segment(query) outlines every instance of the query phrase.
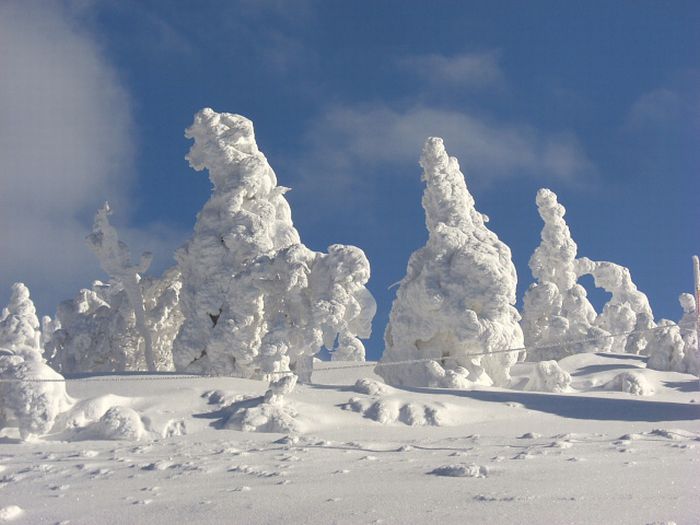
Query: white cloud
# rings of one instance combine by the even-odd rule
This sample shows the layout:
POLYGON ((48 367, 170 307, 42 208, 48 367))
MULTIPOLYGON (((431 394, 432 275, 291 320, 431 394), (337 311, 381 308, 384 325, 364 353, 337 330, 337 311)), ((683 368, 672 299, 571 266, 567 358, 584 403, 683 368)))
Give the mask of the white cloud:
POLYGON ((680 125, 686 124, 696 128, 700 126, 700 72, 693 70, 688 70, 678 74, 670 80, 669 85, 658 87, 640 95, 631 107, 626 117, 623 128, 627 131, 657 130, 667 128, 676 128, 680 125))
MULTIPOLYGON (((444 137, 449 153, 459 158, 463 169, 469 178, 478 178, 481 184, 517 176, 531 176, 579 184, 595 170, 573 133, 554 134, 541 132, 531 126, 485 119, 467 113, 416 106, 404 111, 397 111, 381 105, 363 107, 333 107, 311 126, 306 136, 308 148, 304 169, 307 179, 323 171, 325 177, 338 177, 340 184, 349 185, 360 183, 368 168, 391 164, 409 166, 415 166, 425 139, 430 136, 444 137)), ((415 175, 415 171, 406 170, 407 175, 415 175)))
POLYGON ((418 55, 403 58, 399 62, 400 67, 412 73, 430 84, 455 87, 470 88, 501 87, 504 83, 504 76, 499 64, 499 54, 495 51, 465 53, 452 56, 446 56, 438 54, 418 55))
POLYGON ((0 77, 0 230, 0 299, 6 300, 11 282, 19 280, 26 282, 42 309, 48 314, 58 299, 71 297, 79 287, 89 285, 92 279, 101 275, 94 258, 85 245, 84 237, 89 232, 93 214, 104 200, 110 200, 121 217, 128 217, 128 191, 134 177, 129 96, 92 37, 80 30, 71 10, 60 3, 5 2, 0 5, 0 48, 2 52, 2 73, 0 77))

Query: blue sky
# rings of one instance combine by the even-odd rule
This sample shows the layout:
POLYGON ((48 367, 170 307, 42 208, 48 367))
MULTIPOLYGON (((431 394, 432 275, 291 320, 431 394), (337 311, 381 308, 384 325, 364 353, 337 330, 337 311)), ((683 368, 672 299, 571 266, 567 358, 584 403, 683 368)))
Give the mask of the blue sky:
MULTIPOLYGON (((103 275, 83 242, 95 211, 106 198, 114 204, 114 221, 134 248, 156 252, 155 272, 172 264, 172 251, 187 238, 210 189, 206 177, 189 169, 183 158, 189 146, 182 132, 202 106, 242 114, 254 120, 258 142, 289 194, 295 223, 308 247, 323 251, 331 243, 355 244, 365 250, 373 267, 370 288, 380 303, 368 356, 378 358, 393 293, 386 288, 403 277, 409 255, 426 241, 418 160, 422 142, 430 135, 442 136, 450 153, 458 157, 479 210, 491 216, 490 226, 511 248, 519 276, 519 301, 532 278, 526 263, 538 243, 541 224, 534 202, 536 189, 547 186, 558 194, 581 256, 628 265, 639 288, 647 294, 657 317, 679 318, 678 293, 692 289, 691 254, 700 252, 698 200, 700 174, 700 5, 696 2, 429 2, 253 1, 228 2, 82 1, 60 3, 5 2, 0 5, 0 158, 4 159, 0 180, 0 300, 5 303, 13 280, 26 281, 42 313, 53 313, 56 304, 103 275)), ((594 301, 605 295, 592 291, 594 301)))

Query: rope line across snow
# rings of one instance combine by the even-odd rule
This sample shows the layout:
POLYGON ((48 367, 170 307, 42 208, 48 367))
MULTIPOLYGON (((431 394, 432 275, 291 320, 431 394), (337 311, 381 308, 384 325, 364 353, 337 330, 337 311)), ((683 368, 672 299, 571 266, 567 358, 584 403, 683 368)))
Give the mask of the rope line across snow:
MULTIPOLYGON (((36 383, 59 382, 121 382, 144 381, 171 381, 195 379, 230 378, 241 378, 231 375, 197 374, 175 375, 150 375, 114 376, 52 379, 12 378, 0 379, 0 383, 36 383)), ((505 353, 555 348, 618 337, 628 336, 634 334, 650 332, 661 329, 666 329, 670 327, 662 325, 652 328, 586 338, 578 340, 555 344, 534 346, 529 346, 484 352, 466 354, 462 357, 475 357, 505 353)), ((350 365, 334 366, 314 370, 314 373, 322 373, 332 371, 376 367, 398 366, 423 363, 440 360, 438 358, 424 358, 418 359, 387 362, 364 362, 350 365)), ((267 375, 284 375, 291 374, 291 371, 277 371, 268 373, 267 375)), ((690 331, 687 329, 679 328, 683 331, 690 331)))

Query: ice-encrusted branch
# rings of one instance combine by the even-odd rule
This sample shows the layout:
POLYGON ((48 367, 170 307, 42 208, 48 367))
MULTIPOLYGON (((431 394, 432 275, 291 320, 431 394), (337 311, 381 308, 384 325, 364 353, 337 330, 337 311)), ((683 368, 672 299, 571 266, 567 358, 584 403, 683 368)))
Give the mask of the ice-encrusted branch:
POLYGON ((114 281, 118 282, 123 286, 135 316, 137 330, 144 343, 144 356, 149 371, 157 371, 153 350, 151 334, 147 326, 143 295, 141 287, 141 274, 147 270, 152 260, 151 252, 146 252, 142 255, 139 264, 132 264, 129 250, 126 244, 119 240, 116 229, 109 222, 108 216, 112 213, 108 202, 95 215, 92 233, 86 237, 88 244, 99 260, 102 268, 114 281))

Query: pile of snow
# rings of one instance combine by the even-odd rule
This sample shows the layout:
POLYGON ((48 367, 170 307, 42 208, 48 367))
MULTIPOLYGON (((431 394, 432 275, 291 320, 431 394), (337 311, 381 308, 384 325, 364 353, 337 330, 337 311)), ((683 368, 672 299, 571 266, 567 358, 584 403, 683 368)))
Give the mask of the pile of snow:
POLYGON ((465 465, 461 464, 451 464, 447 465, 441 466, 431 471, 430 474, 448 477, 459 477, 482 478, 488 477, 489 471, 487 467, 474 464, 465 465))
POLYGON ((257 146, 251 121, 241 116, 204 109, 198 113, 185 135, 195 141, 186 159, 197 172, 207 168, 214 192, 198 216, 193 237, 176 255, 183 282, 181 305, 185 320, 173 346, 174 366, 179 370, 260 378, 292 369, 304 381, 309 381, 313 356, 324 346, 337 358, 363 360, 365 352, 359 337, 369 336, 376 305, 365 285, 370 277, 370 266, 362 250, 351 246, 331 245, 327 254, 312 251, 302 244, 292 221, 290 208, 284 196, 289 189, 278 185, 276 175, 257 146))
POLYGON ((47 433, 53 426, 57 416, 70 407, 72 401, 66 393, 63 377, 48 366, 42 356, 41 335, 34 305, 30 298, 29 291, 23 283, 15 283, 12 288, 12 293, 9 305, 3 310, 0 319, 0 428, 15 427, 19 430, 20 437, 24 440, 47 433))
POLYGON ((577 281, 577 246, 564 219, 565 209, 557 200, 556 194, 548 189, 539 189, 536 199, 539 214, 544 222, 540 243, 528 263, 536 282, 531 285, 525 294, 524 301, 522 325, 525 343, 528 348, 527 357, 530 361, 558 360, 572 354, 593 351, 608 351, 610 344, 609 338, 572 344, 566 343, 606 336, 608 332, 595 325, 596 311, 588 300, 586 291, 577 281))
POLYGON ((137 441, 144 437, 146 431, 142 420, 138 413, 131 408, 122 406, 113 406, 103 414, 99 420, 85 428, 85 432, 82 434, 83 439, 122 440, 133 441, 137 441))
POLYGON ((298 412, 294 405, 287 400, 285 396, 292 392, 297 382, 297 376, 290 374, 272 382, 264 396, 235 402, 228 407, 223 409, 225 416, 222 422, 222 428, 254 432, 302 433, 304 429, 297 418, 298 412))
POLYGON ((130 370, 173 370, 172 343, 182 323, 182 315, 179 308, 180 276, 178 269, 167 270, 160 280, 141 276, 151 263, 150 253, 144 253, 138 265, 131 264, 128 246, 118 239, 117 231, 109 224, 108 215, 112 212, 107 203, 96 215, 92 233, 87 237, 88 243, 100 261, 101 266, 111 279, 108 285, 96 280, 91 290, 82 289, 75 298, 58 305, 56 328, 47 345, 47 353, 52 366, 64 373, 125 371, 130 370))
POLYGON ((560 367, 557 361, 552 360, 548 361, 541 361, 536 364, 527 382, 524 386, 524 390, 531 391, 553 392, 556 393, 568 392, 572 390, 571 385, 572 380, 571 375, 560 367))
POLYGON ((608 390, 624 392, 639 396, 652 396, 655 392, 654 387, 642 372, 622 372, 617 375, 610 381, 604 385, 604 388, 608 390))
POLYGON ((344 409, 359 413, 364 417, 383 424, 401 423, 411 426, 444 426, 449 424, 449 416, 447 407, 441 403, 419 403, 407 401, 399 396, 391 396, 393 397, 365 398, 353 397, 346 403, 340 406, 344 409))
POLYGON ((426 187, 422 200, 429 237, 427 244, 411 255, 406 275, 400 283, 385 334, 385 351, 375 371, 389 384, 401 386, 467 387, 474 384, 488 384, 507 385, 510 378, 509 369, 517 360, 519 352, 506 350, 523 346, 522 332, 518 323, 520 316, 514 307, 517 278, 510 250, 497 236, 486 227, 487 217, 476 210, 456 158, 448 156, 441 138, 430 138, 425 144, 420 162, 426 187), (427 362, 391 365, 404 360, 431 360, 427 362), (470 355, 476 353, 487 354, 482 356, 470 355))

